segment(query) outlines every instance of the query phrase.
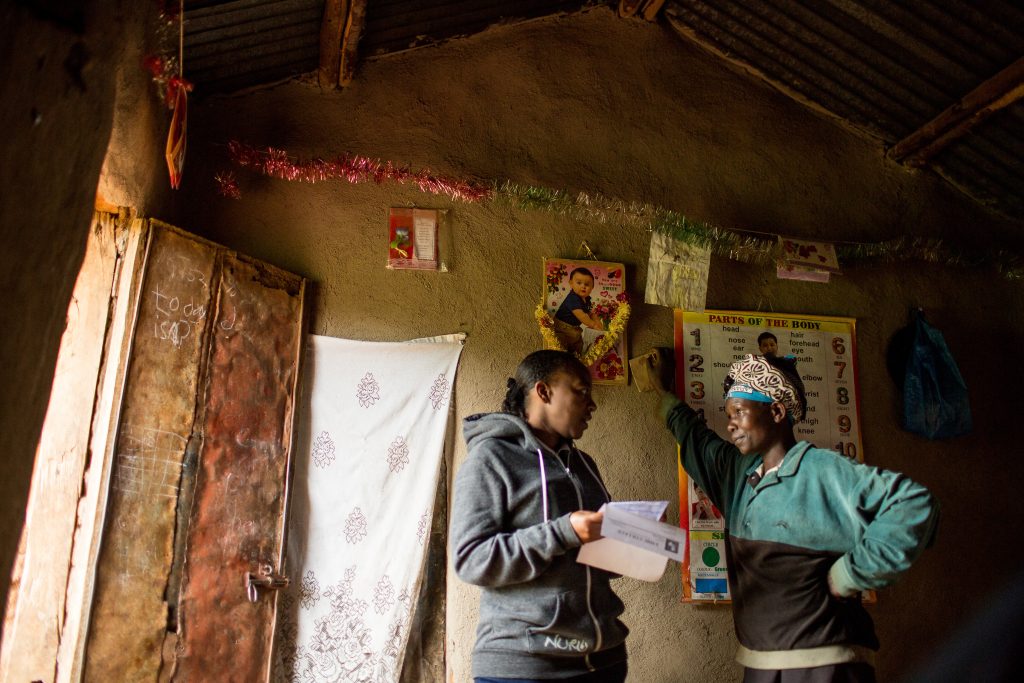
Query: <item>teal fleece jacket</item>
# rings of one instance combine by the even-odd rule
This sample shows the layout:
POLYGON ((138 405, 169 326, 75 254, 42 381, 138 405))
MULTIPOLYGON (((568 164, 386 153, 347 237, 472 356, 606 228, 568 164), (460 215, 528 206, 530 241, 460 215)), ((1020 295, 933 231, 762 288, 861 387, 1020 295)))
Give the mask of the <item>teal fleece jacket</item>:
POLYGON ((610 499, 592 459, 569 443, 556 454, 542 446, 523 419, 504 413, 472 415, 463 421, 468 456, 455 477, 449 546, 455 571, 461 579, 482 588, 479 623, 472 664, 473 677, 540 678, 564 679, 625 661, 625 641, 628 630, 618 618, 624 607, 609 585, 614 575, 576 562, 581 543, 568 519, 574 510, 597 510, 610 499))
POLYGON ((829 576, 840 595, 854 596, 862 590, 884 588, 906 571, 935 537, 939 507, 927 489, 902 474, 866 465, 801 441, 786 454, 778 470, 767 474, 753 486, 748 479, 762 462, 760 454, 745 455, 706 426, 693 410, 670 394, 662 402, 662 414, 680 446, 683 467, 724 514, 727 532, 727 554, 737 636, 743 647, 760 652, 807 649, 835 645, 853 645, 877 650, 878 644, 871 619, 858 599, 836 600, 828 589, 829 576))

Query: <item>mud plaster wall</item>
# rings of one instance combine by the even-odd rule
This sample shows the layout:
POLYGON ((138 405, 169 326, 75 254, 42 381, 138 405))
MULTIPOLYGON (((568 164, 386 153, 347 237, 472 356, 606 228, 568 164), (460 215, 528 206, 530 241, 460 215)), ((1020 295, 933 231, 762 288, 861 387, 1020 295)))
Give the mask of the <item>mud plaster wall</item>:
POLYGON ((80 266, 104 158, 112 135, 124 151, 109 160, 102 191, 108 200, 144 214, 158 214, 166 195, 154 178, 166 178, 166 171, 148 160, 162 156, 161 121, 168 117, 154 97, 140 62, 152 24, 156 3, 123 3, 117 0, 77 3, 28 2, 3 4, 0 8, 0 178, 0 226, 4 247, 0 252, 0 289, 5 295, 0 356, 6 383, 1 399, 0 428, 5 443, 4 474, 0 479, 0 605, 4 604, 24 518, 38 436, 46 410, 57 352, 74 283, 80 266))
POLYGON ((110 19, 100 2, 86 2, 78 9, 33 12, 9 2, 0 7, 0 152, 0 231, 4 245, 0 253, 0 284, 6 300, 2 314, 3 335, 0 339, 0 362, 6 381, 1 400, 0 429, 5 441, 4 475, 0 479, 0 605, 5 604, 11 569, 19 541, 38 436, 47 403, 53 370, 70 294, 83 255, 97 177, 110 129, 113 80, 103 71, 110 67, 110 53, 100 42, 96 24, 110 19), (96 131, 68 141, 68 130, 96 131), (91 188, 80 178, 92 178, 91 188))
MULTIPOLYGON (((620 20, 603 10, 496 29, 472 38, 365 63, 351 88, 335 94, 301 82, 203 102, 191 110, 189 160, 173 223, 313 279, 313 333, 369 340, 396 340, 459 331, 469 334, 456 385, 457 416, 497 408, 515 362, 541 343, 531 314, 540 289, 540 261, 543 256, 574 256, 584 239, 602 259, 626 262, 633 295, 643 300, 648 233, 489 203, 468 206, 392 185, 296 184, 238 172, 243 198, 236 202, 216 196, 212 176, 227 167, 224 143, 233 138, 313 157, 349 151, 464 177, 498 178, 653 202, 722 226, 845 240, 879 240, 903 234, 944 236, 955 242, 1011 242, 1022 226, 993 218, 928 173, 914 175, 884 160, 878 147, 811 113, 774 91, 726 68, 656 25, 620 20), (451 272, 438 275, 384 269, 387 208, 413 205, 451 209, 454 236, 451 272)), ((883 645, 878 662, 880 680, 892 680, 923 660, 1021 564, 1019 482, 1024 468, 1009 435, 1010 404, 990 397, 1005 371, 995 360, 1021 349, 1024 288, 990 274, 908 263, 852 268, 828 285, 779 281, 769 269, 714 258, 707 306, 857 317, 866 458, 874 464, 906 472, 931 487, 944 504, 941 538, 901 583, 883 593, 873 611, 883 645), (906 321, 909 306, 920 305, 944 333, 971 388, 976 424, 975 435, 948 443, 930 443, 897 429, 897 398, 884 366, 886 342, 906 321)), ((630 628, 631 681, 739 680, 729 608, 680 605, 679 569, 675 564, 658 584, 618 581, 630 628)), ((651 415, 654 402, 631 387, 596 389, 598 412, 580 445, 595 455, 616 497, 677 499, 674 443, 651 415)), ((449 576, 446 641, 450 681, 468 681, 479 593, 449 576)), ((637 304, 628 338, 633 353, 671 342, 672 317, 669 309, 637 304)), ((456 467, 466 455, 461 439, 455 450, 456 467)))
POLYGON ((93 194, 76 181, 78 173, 97 175, 106 141, 101 134, 81 141, 61 156, 41 152, 58 145, 67 128, 79 122, 110 132, 110 106, 104 95, 112 94, 112 83, 93 75, 81 61, 96 46, 71 28, 54 21, 39 21, 24 10, 4 5, 0 12, 0 130, 4 130, 0 168, 0 229, 4 243, 0 255, 0 284, 6 300, 2 315, 3 335, 0 339, 0 362, 6 379, 0 412, 0 429, 5 441, 4 475, 0 479, 0 602, 5 605, 11 570, 20 536, 36 444, 48 398, 59 341, 71 291, 84 250, 93 194))

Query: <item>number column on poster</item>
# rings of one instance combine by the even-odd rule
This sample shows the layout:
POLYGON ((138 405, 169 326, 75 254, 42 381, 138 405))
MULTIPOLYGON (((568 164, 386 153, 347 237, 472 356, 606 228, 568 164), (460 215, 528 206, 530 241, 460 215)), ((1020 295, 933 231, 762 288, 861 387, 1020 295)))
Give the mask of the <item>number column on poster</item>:
POLYGON ((708 350, 702 342, 702 336, 706 336, 706 332, 700 325, 688 331, 690 352, 686 354, 685 389, 686 394, 685 399, 686 403, 697 412, 698 416, 706 423, 707 419, 707 398, 708 350))
POLYGON ((832 403, 832 419, 830 423, 830 438, 829 446, 843 455, 859 461, 863 461, 859 423, 857 416, 855 377, 853 359, 854 341, 849 334, 836 333, 831 336, 829 347, 831 354, 831 370, 828 374, 829 386, 829 397, 832 403))

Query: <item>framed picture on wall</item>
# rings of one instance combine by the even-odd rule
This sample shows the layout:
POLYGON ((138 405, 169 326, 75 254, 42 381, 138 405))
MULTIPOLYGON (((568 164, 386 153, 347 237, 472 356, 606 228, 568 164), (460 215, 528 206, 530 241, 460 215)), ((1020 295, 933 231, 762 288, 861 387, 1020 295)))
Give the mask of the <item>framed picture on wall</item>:
MULTIPOLYGON (((805 387, 808 408, 804 419, 794 425, 794 435, 819 447, 832 449, 849 458, 863 462, 857 377, 856 319, 795 314, 707 310, 701 313, 675 310, 675 358, 677 395, 702 417, 707 425, 728 440, 723 384, 732 363, 748 354, 794 356, 805 387)), ((680 524, 688 527, 688 549, 683 561, 683 584, 684 602, 722 601, 730 598, 726 577, 725 522, 713 505, 707 511, 699 490, 679 466, 680 524)))
POLYGON ((387 269, 439 270, 438 228, 439 224, 439 211, 432 209, 406 208, 391 208, 389 212, 388 251, 387 269))
POLYGON ((626 296, 625 267, 620 263, 568 259, 546 258, 543 262, 543 281, 542 298, 537 308, 536 313, 545 348, 566 350, 575 353, 590 370, 594 384, 628 384, 628 355, 626 343, 626 325, 629 314, 629 304, 626 296))

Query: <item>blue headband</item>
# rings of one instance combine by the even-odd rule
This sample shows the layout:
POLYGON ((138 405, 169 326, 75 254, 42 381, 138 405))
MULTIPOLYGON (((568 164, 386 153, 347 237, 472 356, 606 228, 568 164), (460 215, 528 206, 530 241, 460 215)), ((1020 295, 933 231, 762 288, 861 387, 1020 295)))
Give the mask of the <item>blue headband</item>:
POLYGON ((772 403, 775 401, 767 394, 757 390, 751 386, 746 384, 733 384, 728 391, 726 395, 726 399, 731 398, 735 398, 767 403, 772 403))

